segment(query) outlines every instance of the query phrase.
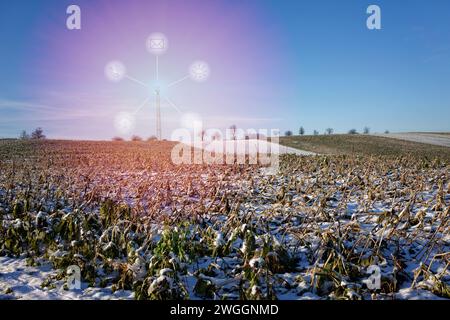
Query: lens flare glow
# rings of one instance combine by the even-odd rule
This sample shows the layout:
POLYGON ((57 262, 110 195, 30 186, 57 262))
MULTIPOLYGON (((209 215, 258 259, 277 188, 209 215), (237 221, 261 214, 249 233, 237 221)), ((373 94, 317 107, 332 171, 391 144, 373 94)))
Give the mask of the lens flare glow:
POLYGON ((206 62, 202 61, 194 61, 196 62, 192 63, 189 69, 189 73, 192 80, 199 82, 202 82, 207 80, 210 74, 210 70, 209 66, 206 62))
POLYGON ((201 118, 198 114, 192 113, 187 113, 182 115, 181 120, 181 125, 183 128, 190 129, 198 131, 202 130, 203 126, 203 123, 201 118))
POLYGON ((116 115, 114 123, 115 123, 115 127, 118 132, 122 134, 127 134, 131 132, 134 128, 135 124, 135 118, 131 113, 125 112, 121 112, 116 115))
POLYGON ((157 32, 155 32, 150 35, 147 39, 146 44, 147 50, 151 53, 155 55, 161 55, 165 53, 168 49, 169 43, 168 39, 164 34, 157 32))
POLYGON ((118 82, 122 80, 126 73, 126 68, 124 64, 119 61, 110 61, 105 67, 105 74, 107 78, 111 81, 116 82, 118 82))

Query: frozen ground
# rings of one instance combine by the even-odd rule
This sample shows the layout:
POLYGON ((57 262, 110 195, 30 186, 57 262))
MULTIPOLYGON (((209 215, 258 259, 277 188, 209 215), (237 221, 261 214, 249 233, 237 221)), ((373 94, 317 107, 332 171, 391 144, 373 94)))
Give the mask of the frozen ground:
POLYGON ((385 137, 403 140, 429 144, 450 147, 450 135, 446 134, 430 133, 392 133, 388 134, 376 134, 376 136, 385 137))
POLYGON ((133 299, 133 292, 120 290, 113 293, 110 286, 103 288, 96 287, 94 288, 88 287, 86 283, 81 283, 81 290, 63 290, 64 281, 57 281, 54 288, 48 288, 41 286, 46 279, 57 275, 57 271, 53 270, 50 264, 45 262, 40 266, 36 267, 28 266, 25 258, 16 258, 0 257, 0 300, 9 299, 40 300, 58 300, 62 299, 67 300, 94 299, 92 300, 113 299, 133 299))
POLYGON ((236 154, 240 155, 242 154, 251 155, 255 155, 256 153, 279 154, 311 155, 316 155, 316 153, 285 146, 275 143, 264 140, 252 139, 247 140, 241 140, 229 141, 231 140, 220 141, 204 142, 199 144, 203 149, 209 152, 221 152, 226 153, 230 150, 236 150, 236 154))
MULTIPOLYGON (((86 283, 83 283, 80 290, 67 290, 63 289, 64 281, 60 281, 56 283, 54 288, 46 288, 41 285, 47 278, 56 276, 57 271, 53 270, 49 264, 37 267, 28 266, 25 258, 16 258, 0 257, 0 300, 11 300, 9 299, 29 300, 130 300, 134 299, 134 294, 130 291, 119 290, 114 292, 111 290, 111 286, 104 288, 92 287, 88 287, 86 283)), ((402 300, 447 300, 435 295, 429 291, 420 289, 405 288, 400 290, 395 295, 395 299, 402 300)), ((322 298, 310 292, 306 292, 302 295, 286 292, 286 294, 278 296, 282 300, 315 300, 322 298)), ((195 283, 195 278, 191 276, 188 282, 193 299, 197 299, 192 289, 195 283)), ((211 259, 207 259, 204 264, 206 265, 212 263, 211 259)), ((293 277, 287 273, 284 277, 288 280, 293 277)))
POLYGON ((334 299, 427 299, 450 298, 450 255, 449 212, 450 190, 448 166, 437 162, 428 164, 409 158, 345 157, 341 156, 311 157, 282 156, 278 175, 265 175, 255 166, 173 166, 170 162, 171 144, 102 143, 84 142, 48 142, 39 146, 40 154, 19 144, 14 144, 5 149, 0 161, 0 263, 0 299, 334 299), (79 265, 84 283, 79 291, 64 290, 65 267, 79 265), (369 266, 379 266, 380 286, 376 294, 368 286, 369 266), (8 161, 11 154, 21 155, 20 161, 8 161), (22 156, 23 152, 31 152, 33 156, 22 156))

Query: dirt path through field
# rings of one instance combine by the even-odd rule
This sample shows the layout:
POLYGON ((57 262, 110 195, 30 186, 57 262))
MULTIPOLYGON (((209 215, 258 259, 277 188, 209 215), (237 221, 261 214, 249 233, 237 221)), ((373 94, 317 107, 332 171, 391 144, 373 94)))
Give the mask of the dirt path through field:
POLYGON ((394 133, 390 134, 376 134, 376 136, 385 137, 403 140, 429 144, 450 147, 450 135, 445 134, 431 133, 394 133))
POLYGON ((200 146, 205 150, 211 152, 217 150, 236 150, 236 154, 250 154, 258 152, 262 153, 283 154, 308 155, 316 155, 317 153, 312 152, 298 149, 278 144, 264 140, 251 139, 247 140, 223 141, 202 142, 204 143, 200 146))

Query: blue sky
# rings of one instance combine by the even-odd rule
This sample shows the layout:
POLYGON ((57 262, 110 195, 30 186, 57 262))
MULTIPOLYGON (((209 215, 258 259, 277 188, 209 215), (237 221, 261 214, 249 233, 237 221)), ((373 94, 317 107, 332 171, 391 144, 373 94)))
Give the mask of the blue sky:
MULTIPOLYGON (((129 82, 111 83, 104 78, 103 69, 108 60, 119 59, 126 65, 129 73, 146 83, 153 78, 154 61, 143 45, 146 35, 156 31, 163 31, 170 39, 170 50, 160 61, 160 69, 169 82, 183 76, 189 63, 199 57, 208 62, 211 68, 211 78, 205 83, 182 82, 169 96, 184 111, 201 115, 205 127, 224 128, 234 123, 243 128, 275 128, 297 132, 301 124, 309 134, 315 129, 322 133, 329 126, 341 132, 368 126, 374 131, 450 131, 450 2, 446 0, 347 1, 203 0, 133 1, 81 1, 2 1, 0 5, 0 137, 16 137, 22 129, 30 130, 41 125, 51 138, 106 139, 119 134, 114 126, 114 116, 121 111, 134 110, 149 93, 129 82), (82 31, 65 30, 66 7, 72 3, 80 5, 82 12, 82 31), (366 8, 371 4, 380 5, 382 12, 382 30, 372 31, 366 28, 366 8)), ((151 103, 137 117, 133 133, 148 137, 154 133, 154 112, 151 103)), ((163 131, 166 138, 179 124, 179 115, 168 106, 163 107, 163 131)))

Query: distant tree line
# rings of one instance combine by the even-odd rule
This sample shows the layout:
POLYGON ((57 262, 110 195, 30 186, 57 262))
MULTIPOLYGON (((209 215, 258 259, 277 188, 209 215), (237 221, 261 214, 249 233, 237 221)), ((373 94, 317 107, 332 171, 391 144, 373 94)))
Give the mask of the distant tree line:
MULTIPOLYGON (((130 140, 130 141, 137 142, 141 142, 145 140, 141 137, 137 135, 133 135, 130 140)), ((123 141, 125 141, 125 139, 121 137, 117 137, 117 136, 112 138, 112 141, 118 142, 123 141)), ((156 136, 151 136, 145 141, 156 141, 158 140, 156 136)))
MULTIPOLYGON (((334 129, 329 127, 330 128, 326 128, 324 132, 325 135, 331 135, 334 133, 334 129)), ((353 128, 348 131, 348 134, 354 135, 359 133, 358 132, 357 129, 353 128)), ((298 132, 301 136, 305 134, 305 130, 303 126, 300 126, 298 132)), ((363 128, 363 134, 370 134, 370 128, 366 126, 366 127, 363 128)), ((286 132, 285 130, 285 136, 292 136, 293 134, 291 130, 287 130, 286 132)), ((319 135, 319 131, 314 129, 313 131, 313 135, 319 135)), ((389 132, 389 130, 387 130, 383 132, 386 134, 390 133, 389 132)))
POLYGON ((38 128, 37 128, 33 131, 32 131, 31 135, 26 132, 28 131, 24 130, 22 131, 19 136, 19 139, 24 140, 30 140, 28 139, 37 140, 42 140, 46 139, 46 137, 42 128, 40 127, 38 128))
MULTIPOLYGON (((19 134, 19 139, 24 140, 42 140, 46 139, 44 131, 40 126, 33 131, 29 135, 25 129, 19 134)), ((230 128, 233 140, 237 139, 236 130, 237 132, 237 126, 233 124, 230 128)), ((144 141, 144 139, 136 134, 131 137, 131 141, 136 142, 144 141)), ((326 128, 324 134, 327 135, 331 135, 335 132, 333 128, 326 128)), ((353 128, 348 131, 348 134, 354 135, 358 134, 357 129, 353 128)), ((199 135, 200 135, 202 141, 204 141, 206 137, 206 131, 202 130, 199 135)), ((298 133, 303 136, 305 134, 305 130, 303 126, 300 126, 298 133)), ((125 141, 125 139, 121 137, 113 137, 111 141, 125 141)), ((366 126, 363 129, 363 134, 370 134, 370 128, 366 126)), ((289 137, 293 135, 293 132, 290 130, 285 131, 285 136, 289 137)), ((151 136, 145 141, 154 141, 158 140, 156 136, 151 136)), ((319 131, 314 129, 312 134, 316 136, 319 135, 319 131)), ((213 141, 219 139, 217 134, 212 136, 213 141)), ((389 135, 390 131, 389 130, 385 130, 384 133, 389 135)), ((246 136, 245 139, 249 139, 254 137, 246 136)), ((257 136, 256 138, 258 139, 261 137, 257 136)))

